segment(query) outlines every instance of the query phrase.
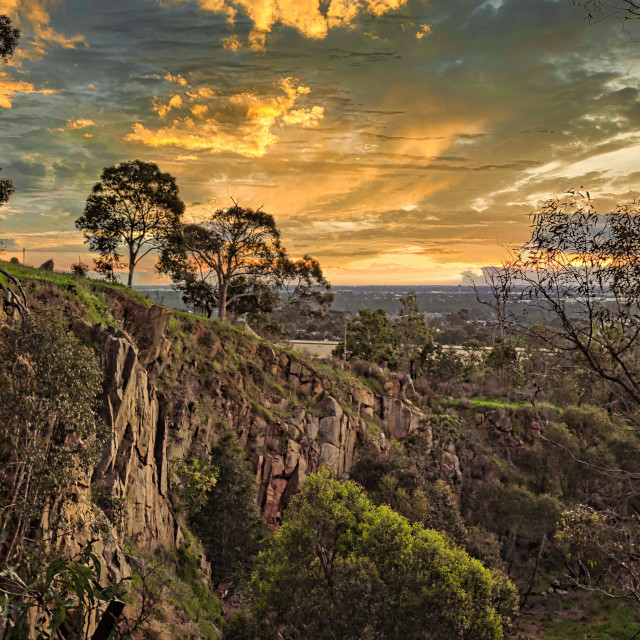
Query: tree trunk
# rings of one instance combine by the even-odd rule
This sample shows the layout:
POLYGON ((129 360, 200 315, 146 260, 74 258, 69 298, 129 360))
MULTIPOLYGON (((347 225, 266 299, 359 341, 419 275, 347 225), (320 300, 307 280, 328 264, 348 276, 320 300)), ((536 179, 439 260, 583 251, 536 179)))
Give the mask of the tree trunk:
POLYGON ((223 282, 220 287, 218 309, 218 319, 223 323, 226 319, 227 295, 228 286, 228 282, 223 282))
POLYGON ((129 267, 128 282, 127 284, 128 288, 132 288, 133 275, 135 267, 136 256, 131 249, 130 251, 129 262, 129 267))
POLYGON ((127 287, 131 288, 133 284, 133 271, 136 267, 136 259, 132 251, 129 251, 129 278, 127 281, 127 287))

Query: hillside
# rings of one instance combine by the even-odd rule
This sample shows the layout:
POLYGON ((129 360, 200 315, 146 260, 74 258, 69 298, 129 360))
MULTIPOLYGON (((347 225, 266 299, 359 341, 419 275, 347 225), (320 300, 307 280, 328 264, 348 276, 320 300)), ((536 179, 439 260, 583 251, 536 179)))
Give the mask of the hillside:
MULTIPOLYGON (((528 638, 582 638, 586 628, 597 638, 632 636, 634 612, 630 605, 584 598, 579 591, 567 592, 563 558, 553 542, 554 529, 565 508, 589 493, 606 500, 616 480, 582 467, 575 460, 604 451, 614 465, 629 466, 638 447, 637 437, 624 429, 613 432, 608 417, 595 409, 544 405, 541 419, 524 403, 510 400, 416 393, 411 378, 361 366, 359 374, 332 363, 311 360, 250 336, 237 328, 150 304, 145 298, 122 287, 2 263, 22 280, 33 317, 46 324, 54 313, 62 314, 67 331, 99 357, 103 380, 97 411, 110 433, 95 465, 74 477, 71 490, 53 498, 38 530, 43 539, 72 555, 92 540, 101 564, 103 582, 131 579, 130 614, 148 605, 150 614, 133 637, 175 638, 221 638, 224 621, 240 604, 237 588, 243 573, 232 564, 252 546, 239 539, 236 551, 219 558, 207 543, 207 527, 223 530, 231 524, 201 520, 192 505, 209 490, 215 507, 216 491, 224 491, 222 473, 209 487, 196 484, 196 498, 188 492, 206 473, 198 461, 213 460, 220 471, 233 457, 233 475, 253 478, 256 485, 234 495, 236 502, 252 495, 264 522, 276 531, 292 498, 301 491, 308 476, 327 466, 340 478, 352 477, 362 484, 375 503, 388 504, 408 518, 442 532, 486 565, 509 573, 526 602, 523 630, 528 638), (245 451, 246 461, 231 454, 237 444, 245 451), (66 525, 63 530, 50 527, 60 516, 66 525), (561 442, 570 455, 548 441, 561 442)), ((229 528, 231 537, 241 530, 229 528)))

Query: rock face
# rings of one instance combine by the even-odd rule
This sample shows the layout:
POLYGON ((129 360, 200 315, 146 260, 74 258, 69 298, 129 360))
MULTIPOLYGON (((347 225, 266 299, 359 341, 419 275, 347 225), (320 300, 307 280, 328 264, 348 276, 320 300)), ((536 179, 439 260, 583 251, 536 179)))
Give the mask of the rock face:
MULTIPOLYGON (((277 354, 271 347, 246 339, 246 360, 277 381, 289 396, 278 400, 279 404, 255 389, 252 371, 220 372, 222 359, 230 357, 223 342, 199 334, 200 341, 211 345, 205 362, 198 362, 186 346, 174 345, 166 334, 171 312, 157 306, 124 312, 126 331, 76 321, 72 329, 78 338, 100 345, 100 356, 105 376, 101 415, 114 435, 90 482, 111 518, 118 510, 120 535, 134 541, 142 549, 152 550, 158 546, 172 547, 179 543, 179 528, 170 503, 169 460, 186 456, 194 449, 206 453, 217 418, 234 428, 254 464, 260 507, 269 526, 278 528, 283 510, 293 495, 301 490, 307 475, 326 463, 340 475, 347 474, 353 465, 359 435, 365 435, 372 418, 383 424, 391 438, 401 438, 417 430, 423 414, 398 397, 408 382, 393 379, 386 395, 380 396, 359 385, 338 391, 330 379, 311 369, 293 355, 277 354), (247 397, 251 388, 260 395, 257 402, 249 402, 247 397), (268 413, 276 407, 279 413, 268 413)), ((380 437, 380 447, 385 446, 384 432, 380 437)), ((118 555, 108 549, 110 561, 118 555)))

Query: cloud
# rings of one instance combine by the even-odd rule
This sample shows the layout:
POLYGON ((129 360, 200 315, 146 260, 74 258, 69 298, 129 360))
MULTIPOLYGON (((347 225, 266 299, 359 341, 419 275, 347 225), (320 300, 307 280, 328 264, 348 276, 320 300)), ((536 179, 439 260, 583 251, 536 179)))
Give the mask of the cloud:
POLYGON ((249 90, 227 96, 218 94, 207 88, 194 89, 189 87, 181 94, 174 94, 167 102, 155 97, 153 108, 162 119, 174 111, 180 113, 168 126, 153 131, 140 123, 133 124, 133 131, 124 138, 130 142, 139 142, 152 147, 175 147, 187 150, 205 150, 215 153, 230 152, 249 157, 262 157, 279 139, 273 130, 278 126, 300 126, 304 128, 316 128, 325 115, 324 107, 316 105, 309 108, 294 108, 297 102, 310 93, 310 88, 299 85, 295 78, 283 78, 278 85, 282 95, 257 94, 249 90), (208 118, 209 113, 216 114, 208 118))
POLYGON ((51 25, 51 10, 59 4, 59 0, 0 0, 0 14, 8 15, 23 31, 23 41, 15 56, 19 63, 21 59, 40 59, 45 55, 48 47, 53 45, 69 49, 75 48, 85 40, 84 35, 67 36, 54 30, 51 25))
MULTIPOLYGON (((358 17, 364 15, 380 16, 391 11, 396 11, 406 5, 408 0, 331 0, 320 2, 320 0, 197 0, 199 7, 203 10, 225 15, 230 23, 234 23, 239 13, 245 14, 252 22, 253 28, 249 37, 250 45, 255 49, 264 48, 265 34, 269 33, 276 24, 292 27, 306 37, 313 39, 324 39, 331 28, 340 27, 352 27, 358 17)), ((226 38, 226 48, 237 49, 240 44, 236 37, 226 38)), ((428 26, 422 24, 420 28, 423 35, 427 32, 428 26)), ((173 4, 187 2, 190 0, 172 0, 173 4)))
POLYGON ((86 118, 81 118, 76 120, 67 120, 66 128, 70 130, 77 130, 86 128, 91 126, 95 126, 95 122, 93 120, 86 118))
POLYGON ((44 94, 52 94, 56 91, 48 89, 36 89, 32 83, 21 80, 17 80, 11 77, 6 72, 0 71, 0 108, 8 109, 12 108, 13 97, 18 93, 23 94, 29 94, 33 93, 44 94))

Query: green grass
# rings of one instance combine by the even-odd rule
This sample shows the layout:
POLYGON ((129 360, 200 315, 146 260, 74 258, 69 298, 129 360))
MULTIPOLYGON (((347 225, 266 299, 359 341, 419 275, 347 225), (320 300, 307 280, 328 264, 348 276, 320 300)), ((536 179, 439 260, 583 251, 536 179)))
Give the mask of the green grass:
POLYGON ((483 400, 475 398, 471 398, 469 402, 472 407, 493 408, 521 408, 527 404, 527 403, 513 401, 501 400, 483 400))
MULTIPOLYGON (((41 284, 50 284, 57 285, 63 295, 76 302, 80 308, 84 310, 88 319, 93 323, 113 324, 108 309, 107 295, 111 295, 119 293, 132 297, 135 301, 151 307, 151 302, 139 293, 129 289, 123 285, 114 284, 61 272, 43 270, 19 264, 0 261, 0 265, 6 271, 21 281, 23 288, 27 292, 41 284)), ((7 283, 7 278, 0 274, 0 282, 7 283)))
POLYGON ((562 600, 553 602, 547 601, 543 618, 535 621, 540 623, 541 627, 538 633, 543 640, 631 640, 639 630, 638 611, 631 601, 603 598, 599 598, 591 594, 578 593, 565 596, 562 600), (572 609, 576 610, 578 619, 563 619, 563 613, 572 609))

